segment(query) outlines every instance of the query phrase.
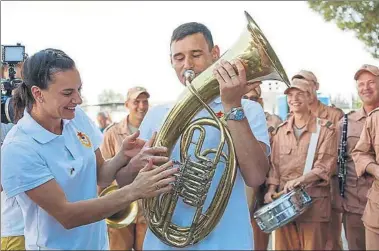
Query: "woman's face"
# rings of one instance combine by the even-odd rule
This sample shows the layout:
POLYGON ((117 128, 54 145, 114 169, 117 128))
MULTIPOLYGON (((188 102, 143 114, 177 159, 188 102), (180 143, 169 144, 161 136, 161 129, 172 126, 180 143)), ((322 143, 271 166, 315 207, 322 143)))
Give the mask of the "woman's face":
POLYGON ((73 119, 75 115, 75 106, 82 104, 81 92, 80 94, 82 85, 80 75, 76 68, 72 69, 55 73, 52 77, 52 81, 46 90, 41 90, 40 95, 41 95, 40 100, 36 97, 36 101, 44 111, 46 115, 52 118, 69 119, 73 119))

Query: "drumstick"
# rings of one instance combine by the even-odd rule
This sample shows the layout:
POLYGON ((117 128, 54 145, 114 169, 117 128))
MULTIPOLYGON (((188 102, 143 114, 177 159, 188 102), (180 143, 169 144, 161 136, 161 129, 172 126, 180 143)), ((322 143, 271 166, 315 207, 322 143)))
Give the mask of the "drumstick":
POLYGON ((272 196, 272 197, 274 200, 278 198, 282 195, 284 194, 284 190, 282 190, 282 191, 278 193, 274 193, 272 196))

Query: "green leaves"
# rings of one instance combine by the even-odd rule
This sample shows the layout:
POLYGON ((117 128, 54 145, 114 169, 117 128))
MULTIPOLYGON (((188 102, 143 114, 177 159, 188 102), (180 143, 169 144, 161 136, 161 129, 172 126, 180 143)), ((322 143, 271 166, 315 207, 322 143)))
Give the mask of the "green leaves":
POLYGON ((374 58, 379 58, 379 1, 375 0, 367 1, 323 1, 318 0, 314 1, 308 1, 310 8, 323 16, 325 21, 329 22, 332 21, 342 30, 349 30, 354 32, 357 38, 365 44, 365 48, 371 53, 374 58))

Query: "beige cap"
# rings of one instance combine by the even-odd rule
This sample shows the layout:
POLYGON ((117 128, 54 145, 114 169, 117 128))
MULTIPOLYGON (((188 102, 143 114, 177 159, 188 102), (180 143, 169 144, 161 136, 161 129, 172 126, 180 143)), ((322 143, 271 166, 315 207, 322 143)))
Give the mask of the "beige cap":
POLYGON ((358 79, 359 75, 363 72, 369 72, 376 76, 379 76, 379 68, 376 66, 367 64, 363 64, 365 65, 362 65, 360 69, 355 73, 354 78, 356 80, 358 79))
POLYGON ((261 97, 261 92, 262 94, 261 88, 262 87, 258 86, 257 87, 249 91, 247 94, 248 95, 251 97, 257 98, 261 97))
POLYGON ((136 86, 138 87, 133 87, 128 90, 127 96, 127 100, 132 99, 136 99, 140 94, 145 93, 146 93, 149 99, 150 95, 144 87, 142 87, 136 86))
POLYGON ((292 80, 296 78, 303 78, 309 81, 314 81, 312 82, 318 83, 317 79, 313 72, 305 70, 300 70, 299 72, 292 77, 292 80))
POLYGON ((284 94, 288 94, 288 93, 290 90, 295 88, 305 92, 307 92, 311 93, 310 87, 309 86, 309 82, 307 80, 301 79, 296 79, 296 78, 292 80, 292 82, 291 86, 287 88, 284 92, 284 94))

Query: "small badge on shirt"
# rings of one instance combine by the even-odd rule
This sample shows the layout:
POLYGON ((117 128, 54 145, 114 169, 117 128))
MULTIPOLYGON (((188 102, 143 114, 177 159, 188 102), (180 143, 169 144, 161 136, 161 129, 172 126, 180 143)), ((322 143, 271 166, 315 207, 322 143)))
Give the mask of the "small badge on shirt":
POLYGON ((82 144, 83 145, 87 147, 91 147, 92 145, 90 140, 88 136, 82 132, 77 132, 77 137, 78 135, 79 140, 82 144))
POLYGON ((216 116, 219 118, 223 117, 224 113, 221 111, 220 111, 216 113, 216 116))

